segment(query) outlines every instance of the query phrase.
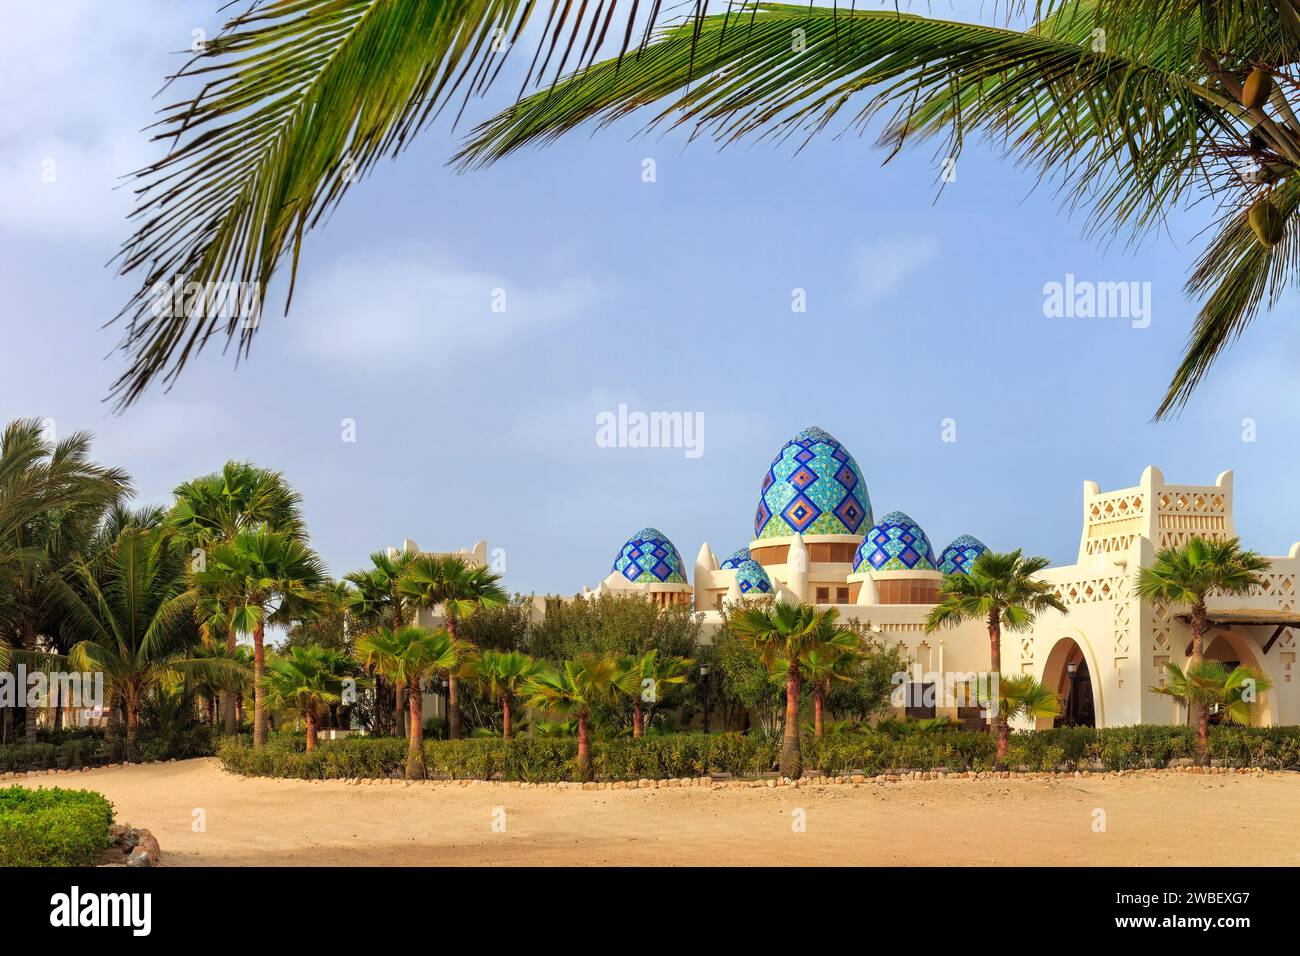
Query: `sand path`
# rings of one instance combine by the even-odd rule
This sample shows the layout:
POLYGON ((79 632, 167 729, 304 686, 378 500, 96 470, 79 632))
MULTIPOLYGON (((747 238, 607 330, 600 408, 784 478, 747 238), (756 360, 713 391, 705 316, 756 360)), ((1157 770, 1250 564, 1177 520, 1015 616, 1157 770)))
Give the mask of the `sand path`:
POLYGON ((1300 775, 1149 776, 945 781, 790 789, 678 789, 615 791, 545 790, 437 784, 402 786, 239 778, 223 771, 214 758, 20 780, 27 785, 77 786, 103 792, 117 807, 118 820, 152 829, 162 845, 166 865, 446 865, 538 864, 723 865, 775 864, 866 865, 1300 865, 1300 775), (195 809, 204 811, 206 832, 194 832, 195 809), (1095 810, 1105 813, 1105 832, 1094 832, 1095 810), (506 832, 494 830, 503 810, 506 832), (795 830, 800 809, 807 828, 795 830))

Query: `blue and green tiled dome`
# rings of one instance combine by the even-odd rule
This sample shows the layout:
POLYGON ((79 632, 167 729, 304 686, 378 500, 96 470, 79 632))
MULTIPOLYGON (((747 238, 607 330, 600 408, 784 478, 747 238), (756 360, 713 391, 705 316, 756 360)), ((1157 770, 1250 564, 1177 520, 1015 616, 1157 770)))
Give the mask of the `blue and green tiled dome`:
POLYGON ((769 575, 763 567, 751 558, 741 562, 737 567, 737 583, 742 594, 770 594, 774 590, 769 575))
POLYGON ((833 436, 816 426, 800 432, 787 442, 773 460, 762 481, 755 517, 755 536, 759 539, 800 534, 857 534, 872 522, 871 505, 865 481, 855 459, 833 436))
POLYGON ((938 570, 945 574, 960 573, 969 573, 970 566, 979 556, 988 550, 987 546, 971 535, 963 534, 951 542, 941 553, 939 559, 938 570))
POLYGON ((886 515, 868 531, 857 551, 853 564, 854 571, 932 571, 937 568, 931 544, 923 529, 904 512, 895 511, 886 515))
POLYGON ((744 562, 751 560, 751 555, 749 549, 745 547, 741 547, 726 558, 719 565, 720 569, 737 569, 744 562))
POLYGON ((622 547, 613 564, 613 570, 621 574, 629 581, 635 583, 687 583, 681 558, 674 544, 656 528, 643 528, 630 538, 622 547))

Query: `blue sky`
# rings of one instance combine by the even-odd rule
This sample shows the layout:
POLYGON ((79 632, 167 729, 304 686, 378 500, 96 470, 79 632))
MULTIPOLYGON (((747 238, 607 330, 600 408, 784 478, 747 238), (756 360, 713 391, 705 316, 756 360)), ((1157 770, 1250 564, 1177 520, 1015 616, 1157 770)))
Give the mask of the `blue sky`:
MULTIPOLYGON (((140 131, 150 120, 154 93, 195 30, 219 25, 216 0, 119 5, 58 0, 14 10, 0 49, 0 280, 6 293, 0 415, 53 417, 59 430, 92 429, 97 457, 129 469, 144 501, 164 502, 175 483, 238 457, 283 470, 303 494, 313 541, 335 574, 363 564, 368 552, 410 537, 429 549, 468 547, 479 537, 504 550, 512 589, 571 592, 602 579, 625 537, 649 524, 670 535, 689 564, 705 539, 722 555, 749 541, 760 477, 782 442, 814 423, 841 439, 860 462, 876 513, 907 510, 940 547, 961 532, 1069 562, 1077 551, 1082 480, 1127 487, 1153 462, 1175 483, 1209 483, 1225 467, 1237 470, 1237 525, 1248 545, 1278 555, 1300 536, 1300 499, 1293 490, 1300 428, 1294 372, 1300 353, 1291 300, 1261 320, 1221 362, 1178 421, 1150 424, 1196 310, 1180 291, 1208 213, 1194 209, 1137 248, 1081 238, 1082 218, 1065 216, 1051 191, 983 145, 969 147, 937 203, 938 160, 923 146, 885 166, 870 137, 821 138, 802 153, 761 145, 718 150, 680 135, 637 137, 638 119, 515 156, 489 170, 460 175, 445 167, 459 134, 438 126, 395 163, 383 163, 306 244, 294 311, 267 310, 251 361, 240 364, 210 348, 169 393, 156 389, 121 417, 102 401, 121 366, 114 328, 101 329, 133 291, 105 265, 126 233, 127 190, 113 188, 121 174, 158 154, 140 131), (620 405, 704 413, 704 455, 688 459, 681 449, 597 448, 595 417, 620 405), (1140 330, 1123 319, 1044 318, 1043 286, 1070 273, 1084 280, 1151 282, 1152 324, 1140 330), (507 313, 490 311, 494 288, 507 290, 507 313), (792 289, 806 289, 807 312, 791 312, 792 289), (956 419, 957 442, 942 442, 943 419, 956 419), (1256 420, 1257 441, 1242 442, 1242 419, 1256 420), (356 443, 341 441, 343 419, 356 421, 356 443), (642 182, 644 159, 655 159, 657 182, 642 182), (45 159, 56 160, 56 182, 41 181, 45 159)), ((978 4, 953 4, 955 13, 978 17, 978 4)))

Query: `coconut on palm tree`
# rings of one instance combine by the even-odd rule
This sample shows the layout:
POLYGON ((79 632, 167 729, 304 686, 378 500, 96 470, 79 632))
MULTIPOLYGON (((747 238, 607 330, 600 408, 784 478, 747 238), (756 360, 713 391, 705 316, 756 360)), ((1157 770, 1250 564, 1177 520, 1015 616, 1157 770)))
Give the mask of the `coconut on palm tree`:
POLYGON ((262 530, 240 532, 231 542, 214 545, 206 556, 205 569, 191 574, 196 592, 216 594, 232 608, 230 619, 232 627, 240 633, 251 634, 253 642, 254 747, 264 746, 268 735, 264 698, 265 630, 267 623, 286 623, 291 610, 311 600, 312 593, 326 578, 324 567, 313 551, 299 539, 286 533, 262 530))
POLYGON ((312 750, 317 746, 320 709, 342 701, 345 680, 354 679, 356 668, 351 658, 342 652, 315 646, 299 646, 277 656, 266 669, 262 679, 265 691, 265 703, 268 708, 286 708, 303 715, 306 725, 306 750, 312 750))
MULTIPOLYGON (((461 555, 422 555, 413 559, 398 582, 397 589, 416 607, 428 610, 441 609, 444 625, 455 640, 459 638, 458 623, 479 609, 500 607, 508 602, 510 596, 499 586, 500 577, 485 567, 473 564, 461 555)), ((448 677, 448 739, 458 739, 463 736, 458 696, 458 676, 452 673, 448 677)))
POLYGON ((533 676, 523 688, 524 695, 532 707, 568 715, 576 719, 578 742, 577 763, 580 780, 585 781, 592 779, 591 752, 591 716, 594 707, 610 700, 615 692, 619 671, 617 662, 607 657, 592 655, 585 655, 576 660, 565 661, 559 669, 547 669, 533 676))
POLYGON ((617 680, 617 687, 630 697, 632 702, 633 737, 643 737, 646 721, 644 704, 652 708, 660 701, 664 685, 677 685, 685 682, 693 664, 690 659, 669 655, 660 657, 658 649, 651 649, 643 654, 620 657, 617 662, 619 672, 617 680))
POLYGON ((528 682, 544 670, 545 666, 524 653, 513 651, 484 650, 469 671, 470 676, 482 685, 492 699, 501 701, 503 721, 502 737, 509 740, 512 735, 512 708, 517 697, 528 682))
POLYGON ((406 775, 409 779, 421 779, 425 776, 423 756, 423 684, 429 677, 449 675, 464 662, 466 650, 444 629, 435 630, 409 625, 396 630, 383 627, 357 638, 356 655, 363 664, 377 673, 409 689, 410 726, 406 775))
POLYGON ((1271 688, 1271 681, 1261 672, 1249 666, 1237 666, 1231 671, 1218 662, 1200 660, 1190 662, 1185 671, 1172 662, 1166 662, 1165 685, 1150 688, 1151 692, 1172 697, 1181 701, 1190 709, 1197 710, 1197 762, 1203 766, 1209 766, 1209 721, 1212 712, 1221 714, 1232 723, 1249 726, 1258 696, 1271 688))
MULTIPOLYGON (((1051 584, 1034 577, 1049 565, 1049 560, 1041 557, 1023 557, 1020 549, 1007 553, 984 551, 971 565, 968 572, 945 575, 941 588, 940 600, 927 616, 926 631, 932 632, 945 627, 954 627, 968 621, 977 620, 986 623, 990 644, 990 673, 1001 675, 1001 636, 1003 629, 1022 631, 1032 626, 1038 614, 1051 609, 1066 615, 1068 610, 1051 584)), ((1001 753, 1006 753, 1003 744, 1008 732, 1006 718, 999 711, 994 720, 1001 753)))

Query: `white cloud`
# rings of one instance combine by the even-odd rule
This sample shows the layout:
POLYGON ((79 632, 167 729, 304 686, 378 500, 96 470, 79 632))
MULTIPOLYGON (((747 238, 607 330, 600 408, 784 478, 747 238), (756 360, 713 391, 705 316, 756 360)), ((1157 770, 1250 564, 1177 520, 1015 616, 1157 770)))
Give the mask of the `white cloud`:
POLYGON ((302 282, 292 313, 303 347, 320 359, 389 373, 398 368, 444 368, 470 355, 501 347, 537 348, 536 333, 580 320, 604 296, 604 285, 583 275, 561 276, 540 285, 516 281, 505 275, 465 268, 430 248, 417 246, 367 252, 341 258, 302 282))
POLYGON ((867 243, 857 243, 851 255, 850 301, 853 305, 864 308, 875 305, 899 291, 913 275, 930 263, 939 253, 939 243, 936 237, 924 235, 867 243))

